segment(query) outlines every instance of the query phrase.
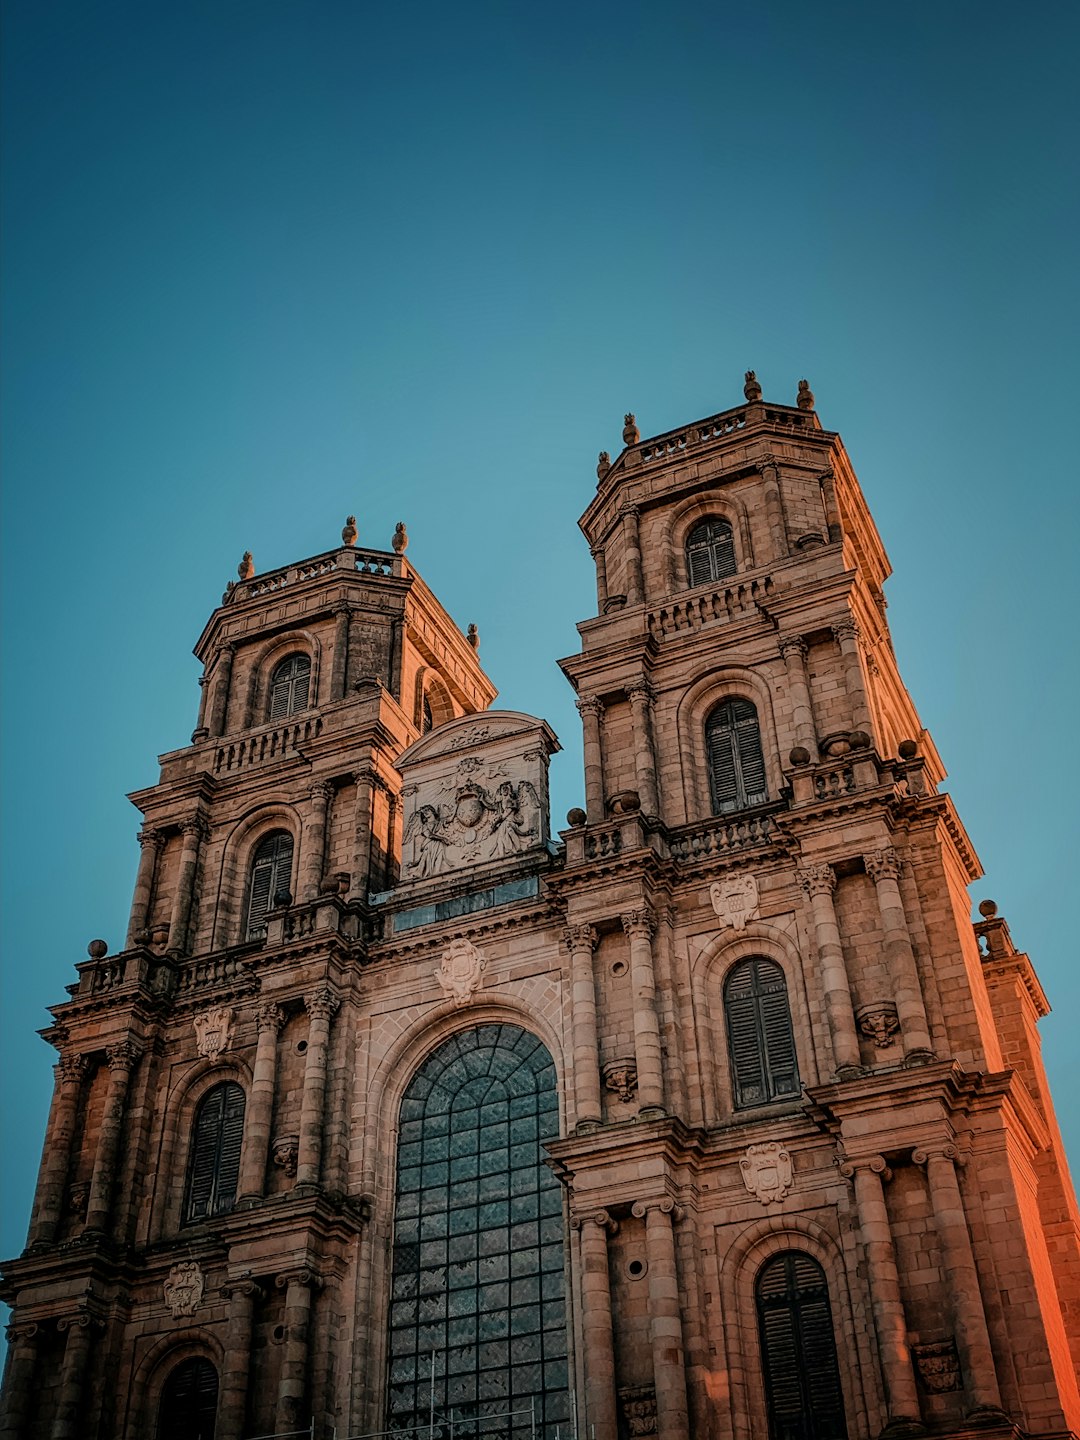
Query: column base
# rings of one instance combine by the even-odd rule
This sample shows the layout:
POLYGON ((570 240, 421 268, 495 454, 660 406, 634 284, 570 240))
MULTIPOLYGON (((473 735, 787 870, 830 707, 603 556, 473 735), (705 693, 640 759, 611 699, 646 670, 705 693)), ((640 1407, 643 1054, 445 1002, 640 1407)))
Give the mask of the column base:
POLYGON ((638 1119, 643 1120, 650 1120, 654 1119, 665 1118, 667 1114, 665 1108, 661 1105, 648 1105, 640 1108, 638 1114, 638 1119))
POLYGON ((890 1418, 880 1433, 880 1440, 902 1440, 902 1437, 912 1437, 921 1436, 927 1434, 926 1427, 921 1420, 913 1417, 898 1416, 890 1418))
POLYGON ((904 1068, 911 1068, 934 1063, 937 1058, 933 1052, 927 1049, 915 1049, 905 1054, 902 1064, 904 1068))
POLYGON ((574 1134, 584 1134, 593 1132, 602 1127, 602 1121, 597 1118, 586 1117, 576 1122, 574 1129, 574 1134))
POLYGON ((838 1067, 835 1073, 835 1078, 840 1081, 845 1081, 858 1079, 863 1077, 867 1073, 864 1066, 851 1064, 838 1067))
POLYGON ((965 1420, 968 1425, 975 1427, 990 1427, 1011 1426, 1012 1422, 1004 1411, 999 1408, 991 1406, 978 1406, 965 1414, 965 1420))

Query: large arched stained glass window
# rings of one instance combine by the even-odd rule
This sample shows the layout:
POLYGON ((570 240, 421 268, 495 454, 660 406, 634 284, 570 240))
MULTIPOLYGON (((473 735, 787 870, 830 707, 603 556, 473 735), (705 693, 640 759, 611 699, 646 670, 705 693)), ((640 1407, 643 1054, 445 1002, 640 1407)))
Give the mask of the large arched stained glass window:
POLYGON ((400 1118, 389 1347, 388 1426, 441 1440, 450 1433, 446 1420, 513 1415, 481 1426, 482 1435, 555 1440, 557 1426, 566 1434, 569 1415, 564 1270, 564 1219, 560 1185, 543 1160, 542 1144, 558 1134, 558 1105, 554 1067, 543 1044, 522 1028, 507 1024, 482 1026, 459 1034, 440 1046, 421 1067, 405 1092, 400 1118))

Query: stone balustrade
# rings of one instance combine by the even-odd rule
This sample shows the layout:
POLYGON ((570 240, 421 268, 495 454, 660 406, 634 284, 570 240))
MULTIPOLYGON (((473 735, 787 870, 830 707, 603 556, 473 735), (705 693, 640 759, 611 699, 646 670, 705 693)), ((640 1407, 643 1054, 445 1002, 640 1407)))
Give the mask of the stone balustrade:
POLYGON ((670 460, 723 436, 732 434, 744 428, 747 422, 745 408, 724 412, 687 429, 671 432, 651 439, 640 447, 641 461, 646 465, 670 460))
POLYGON ((709 590, 689 592, 647 613, 647 627, 650 635, 657 640, 679 634, 695 632, 714 624, 729 621, 754 612, 772 596, 775 587, 772 578, 766 575, 758 578, 735 580, 729 585, 714 585, 709 590))
POLYGON ((780 807, 774 806, 736 815, 711 817, 706 821, 669 831, 668 847, 671 857, 682 864, 690 864, 731 853, 773 844, 776 838, 774 817, 780 807))
POLYGON ((233 741, 215 743, 213 770, 215 774, 228 775, 257 765, 294 757, 297 748, 318 739, 324 729, 324 721, 319 715, 310 714, 299 716, 286 722, 247 732, 233 741))

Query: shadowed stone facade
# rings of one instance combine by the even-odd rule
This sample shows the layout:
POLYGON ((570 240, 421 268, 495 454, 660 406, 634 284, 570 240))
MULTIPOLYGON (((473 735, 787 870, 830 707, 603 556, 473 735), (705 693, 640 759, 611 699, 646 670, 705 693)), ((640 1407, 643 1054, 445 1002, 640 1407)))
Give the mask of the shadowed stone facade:
POLYGON ((821 426, 804 381, 794 406, 766 404, 751 372, 742 406, 644 442, 631 415, 581 523, 597 566, 598 615, 580 624, 581 652, 560 662, 577 695, 584 733, 584 803, 552 837, 546 774, 558 741, 543 720, 492 706, 474 627, 463 636, 408 562, 403 526, 387 552, 360 548, 351 518, 339 549, 264 575, 248 555, 199 640, 203 694, 191 746, 162 756, 160 783, 131 796, 144 818, 129 933, 117 954, 96 940, 45 1036, 58 1052, 55 1091, 26 1251, 4 1266, 3 1295, 14 1306, 1 1433, 5 1440, 233 1440, 293 1432, 343 1438, 393 1428, 422 1435, 821 1440, 907 1434, 1065 1437, 1080 1430, 1080 1226, 1035 1030, 1048 1007, 1032 967, 989 902, 973 927, 967 890, 980 865, 942 783, 945 770, 899 676, 884 613, 888 561, 839 437, 821 426))

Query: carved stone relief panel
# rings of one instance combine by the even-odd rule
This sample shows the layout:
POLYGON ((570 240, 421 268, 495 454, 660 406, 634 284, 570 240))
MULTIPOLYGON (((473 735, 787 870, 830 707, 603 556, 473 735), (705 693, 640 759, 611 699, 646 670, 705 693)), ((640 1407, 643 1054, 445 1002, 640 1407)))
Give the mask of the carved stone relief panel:
POLYGON ((925 1343, 913 1346, 912 1353, 919 1379, 928 1392, 936 1394, 959 1390, 962 1384, 959 1358, 954 1340, 950 1338, 942 1341, 925 1343))
POLYGON ((174 1317, 189 1316, 195 1313, 203 1297, 205 1284, 203 1273, 197 1262, 180 1262, 172 1267, 163 1284, 163 1293, 165 1302, 174 1317))
POLYGON ((790 1155, 783 1146, 776 1142, 768 1142, 750 1146, 739 1163, 746 1189, 763 1204, 775 1203, 784 1199, 791 1189, 793 1182, 793 1169, 790 1155))
POLYGON ((480 985, 482 975, 487 965, 486 959, 478 948, 466 939, 457 939, 449 945, 434 973, 446 996, 459 1008, 469 1003, 480 985))
POLYGON ((234 1023, 234 1010, 226 1006, 220 1006, 193 1016, 193 1020, 198 1054, 204 1058, 215 1059, 230 1047, 234 1023))

